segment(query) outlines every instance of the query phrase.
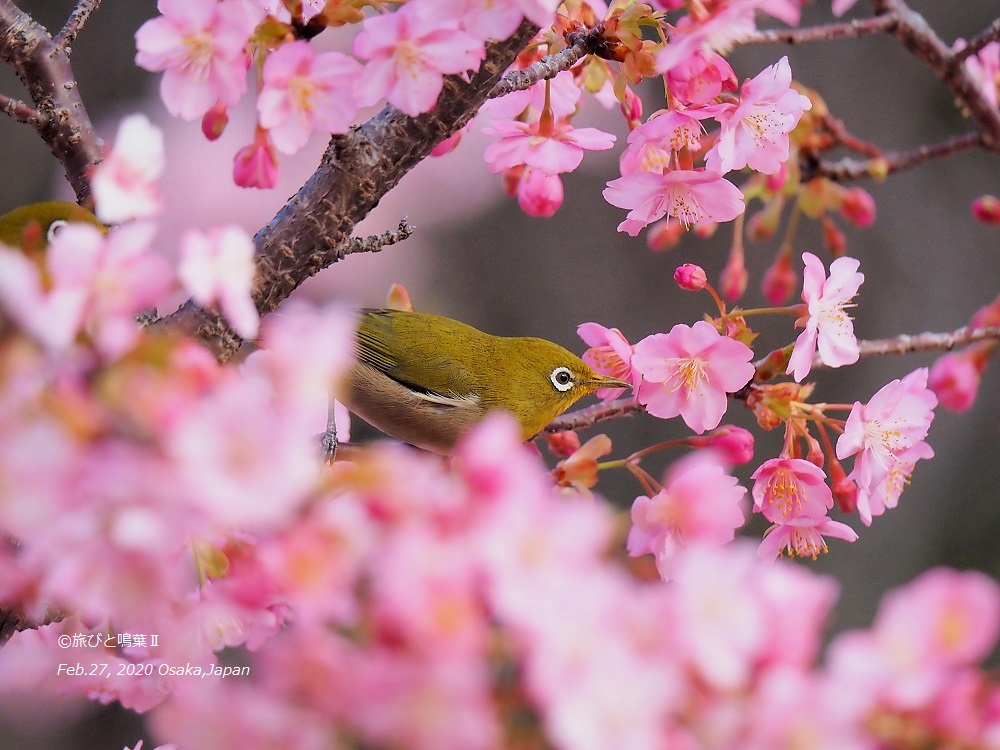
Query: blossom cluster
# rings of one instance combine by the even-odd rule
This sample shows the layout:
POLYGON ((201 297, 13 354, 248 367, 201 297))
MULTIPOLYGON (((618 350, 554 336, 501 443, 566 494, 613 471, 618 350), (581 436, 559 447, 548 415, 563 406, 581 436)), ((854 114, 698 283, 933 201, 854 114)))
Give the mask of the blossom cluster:
MULTIPOLYGON (((696 3, 668 23, 666 14, 647 4, 613 3, 609 8, 598 0, 528 0, 485 3, 456 0, 409 0, 392 12, 363 13, 364 4, 302 3, 293 17, 289 4, 267 0, 159 0, 159 14, 136 32, 137 64, 161 74, 161 96, 170 113, 188 120, 202 118, 205 135, 215 139, 227 125, 229 109, 247 93, 247 72, 255 65, 257 124, 253 141, 236 155, 233 178, 242 186, 272 187, 279 171, 276 152, 295 154, 313 133, 346 133, 364 107, 386 101, 412 117, 433 110, 446 77, 476 69, 484 59, 488 40, 508 38, 525 19, 542 29, 514 65, 523 68, 566 47, 571 34, 598 29, 609 51, 487 105, 485 133, 497 139, 484 152, 491 171, 504 175, 504 185, 530 215, 549 216, 563 203, 562 175, 579 167, 585 150, 610 150, 617 137, 596 128, 574 126, 585 93, 593 94, 606 108, 618 104, 631 132, 621 161, 622 177, 609 183, 604 195, 611 204, 631 210, 619 229, 633 234, 665 215, 689 225, 731 220, 744 211, 743 193, 724 175, 745 168, 770 176, 778 172, 790 155, 789 134, 812 102, 791 86, 791 72, 786 57, 737 88, 735 73, 720 53, 755 29, 755 14, 763 12, 797 24, 798 3, 733 0, 707 9, 696 3), (641 101, 634 88, 643 79, 660 76, 667 85, 667 106, 643 121, 641 101), (318 51, 302 29, 355 28, 351 51, 318 51), (642 29, 654 29, 670 43, 644 38, 642 29), (707 135, 701 121, 717 121, 720 130, 707 135)), ((455 148, 460 131, 437 154, 455 148)))
MULTIPOLYGON (((1000 730, 999 692, 978 667, 1000 633, 1000 587, 982 574, 936 569, 888 595, 871 627, 834 638, 825 667, 818 663, 823 626, 838 595, 835 582, 791 563, 762 564, 744 542, 714 549, 698 544, 679 550, 672 561, 668 585, 620 562, 610 505, 558 492, 538 458, 521 445, 514 421, 499 414, 464 439, 450 468, 428 455, 390 446, 368 452, 360 461, 303 473, 262 436, 292 404, 295 369, 276 356, 230 374, 182 348, 165 367, 199 398, 186 404, 199 415, 186 416, 183 393, 146 389, 146 404, 159 404, 157 428, 173 419, 230 425, 237 412, 218 403, 230 389, 271 388, 276 410, 257 410, 234 430, 165 455, 125 436, 58 446, 29 471, 65 470, 67 449, 101 465, 74 466, 72 490, 63 471, 44 487, 52 511, 46 532, 20 521, 24 550, 5 553, 4 600, 40 604, 39 589, 81 615, 17 635, 0 654, 6 689, 22 699, 69 692, 146 711, 156 739, 182 747, 222 746, 311 748, 360 742, 398 748, 492 748, 548 744, 568 750, 613 747, 781 747, 801 736, 822 736, 831 748, 860 748, 891 739, 899 721, 930 744, 990 743, 1000 730), (157 631, 159 647, 60 649, 60 636, 89 631, 157 631), (220 679, 211 668, 237 648, 254 679, 220 679), (172 473, 207 450, 201 466, 215 465, 213 479, 193 484, 172 473), (111 663, 111 675, 58 676, 59 662, 111 663), (210 677, 193 678, 167 665, 199 665, 210 677), (229 464, 207 448, 213 438, 235 460, 229 464), (288 480, 282 489, 264 478, 274 467, 288 480), (153 470, 164 483, 143 482, 153 470)), ((735 490, 705 453, 681 471, 671 490, 689 494, 706 481, 735 490)), ((297 329, 277 332, 269 340, 283 356, 306 353, 297 329)), ((4 494, 3 519, 38 514, 4 494)), ((123 380, 163 379, 144 367, 116 373, 123 380)), ((185 425, 162 442, 194 439, 185 425)), ((716 508, 688 509, 707 520, 716 508)))
MULTIPOLYGON (((650 415, 666 418, 680 416, 689 428, 699 434, 719 427, 731 395, 748 387, 745 399, 766 429, 786 423, 786 440, 780 456, 764 461, 753 474, 753 509, 772 523, 757 551, 762 558, 772 560, 780 553, 814 558, 827 550, 826 536, 854 542, 858 537, 850 527, 827 516, 838 498, 842 511, 857 510, 863 525, 895 506, 918 460, 934 456, 925 440, 939 399, 929 387, 926 367, 885 385, 866 404, 854 403, 835 448, 825 452, 809 431, 808 422, 815 419, 821 429, 832 422, 825 407, 811 407, 807 402, 812 386, 751 384, 763 374, 750 361, 754 352, 738 339, 751 334, 744 320, 725 315, 717 321, 675 325, 669 333, 653 333, 632 346, 619 330, 588 322, 577 331, 590 348, 583 357, 596 371, 631 382, 637 400, 650 415), (853 471, 846 475, 839 462, 855 456, 853 471), (831 477, 822 468, 829 460, 831 477)), ((678 549, 696 542, 716 546, 729 541, 745 520, 740 507, 743 491, 719 464, 690 466, 682 461, 670 468, 657 494, 638 497, 632 507, 633 526, 628 545, 630 555, 654 554, 661 576, 671 578, 671 562, 678 549)), ((802 254, 805 271, 801 304, 787 310, 803 314, 796 323, 804 329, 791 348, 776 353, 797 382, 808 374, 816 357, 826 366, 839 367, 858 361, 859 349, 847 311, 864 279, 857 260, 841 256, 831 264, 829 279, 820 259, 808 252, 802 254)), ((688 264, 674 274, 680 287, 694 291, 710 288, 701 269, 688 264)), ((598 392, 606 401, 622 396, 623 388, 598 392)))

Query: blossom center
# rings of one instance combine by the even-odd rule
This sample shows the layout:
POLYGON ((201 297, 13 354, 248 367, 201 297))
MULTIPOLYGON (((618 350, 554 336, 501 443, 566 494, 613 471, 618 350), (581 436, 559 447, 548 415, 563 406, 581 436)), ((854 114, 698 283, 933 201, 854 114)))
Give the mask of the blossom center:
POLYGON ((682 186, 675 186, 668 192, 671 203, 671 209, 670 213, 674 216, 688 229, 691 225, 701 221, 705 214, 698 200, 692 191, 682 186))
POLYGON ((205 75, 210 65, 214 50, 214 46, 211 34, 206 31, 202 31, 184 38, 183 43, 186 53, 186 59, 181 67, 198 76, 205 75))
POLYGON ((798 516, 805 503, 805 499, 801 485, 792 473, 785 469, 779 469, 773 473, 768 482, 766 496, 770 502, 778 507, 784 517, 791 518, 798 516))
POLYGON ((682 389, 686 391, 697 391, 709 380, 705 367, 705 363, 696 358, 679 358, 672 361, 670 374, 664 385, 671 391, 682 389))

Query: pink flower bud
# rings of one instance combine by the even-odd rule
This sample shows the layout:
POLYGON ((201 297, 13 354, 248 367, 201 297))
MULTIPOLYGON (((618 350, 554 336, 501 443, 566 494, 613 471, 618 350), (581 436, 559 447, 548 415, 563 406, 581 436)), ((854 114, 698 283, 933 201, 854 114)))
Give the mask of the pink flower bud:
POLYGON ((938 398, 940 404, 951 411, 964 412, 971 408, 976 398, 981 377, 981 370, 970 353, 971 349, 958 353, 948 353, 941 357, 931 366, 928 377, 928 386, 938 398))
POLYGON ((674 273, 674 280, 681 289, 689 291, 699 291, 705 288, 707 281, 707 277, 703 268, 694 264, 687 263, 677 267, 674 273))
POLYGON ((430 152, 430 156, 435 157, 439 157, 447 154, 453 151, 461 142, 463 135, 469 130, 468 126, 459 130, 436 145, 430 152))
POLYGON ((828 251, 832 255, 836 258, 842 257, 846 253, 847 247, 846 236, 825 213, 822 218, 822 225, 824 246, 828 251))
POLYGON ((745 291, 748 283, 748 273, 745 266, 742 254, 733 253, 720 275, 719 289, 723 297, 731 301, 738 300, 745 291))
POLYGON ((228 110, 226 106, 219 101, 203 116, 201 125, 202 131, 207 140, 214 141, 218 139, 222 134, 229 121, 228 110))
POLYGON ((840 510, 846 513, 852 512, 857 508, 858 486, 854 481, 848 479, 841 464, 836 458, 831 456, 828 474, 831 481, 832 494, 840 510))
POLYGON ((570 456, 580 448, 581 444, 578 434, 572 430, 568 430, 555 433, 547 433, 543 435, 545 441, 549 450, 553 455, 565 458, 570 456))
POLYGON ((255 138, 253 143, 240 149, 235 156, 233 173, 234 181, 240 187, 268 189, 276 185, 278 177, 278 166, 274 150, 267 139, 266 131, 260 130, 255 138))
POLYGON ((972 205, 972 211, 975 217, 980 221, 989 224, 1000 224, 1000 199, 991 195, 983 195, 976 199, 972 205))
POLYGON ((518 165, 503 171, 501 175, 501 186, 507 196, 512 197, 516 196, 520 182, 525 173, 525 167, 522 165, 518 165))
POLYGON ((754 436, 747 429, 732 425, 723 425, 707 436, 706 447, 710 447, 721 452, 728 463, 735 466, 745 464, 752 460, 754 451, 754 436))
POLYGON ((875 220, 876 210, 874 200, 868 192, 861 188, 854 187, 847 190, 843 193, 840 208, 841 213, 846 219, 859 228, 865 228, 871 226, 875 220))
POLYGON ((622 113, 626 119, 630 130, 634 129, 640 125, 643 113, 642 101, 627 85, 624 89, 624 97, 619 106, 622 113))
POLYGON ((562 204, 564 197, 563 185, 558 175, 548 175, 536 169, 528 169, 517 186, 517 194, 518 202, 522 210, 530 216, 543 217, 551 217, 562 204))
POLYGON ((1000 326, 1000 295, 990 303, 980 308, 971 318, 969 325, 975 328, 989 327, 994 326, 1000 326))
POLYGON ((798 277, 792 267, 790 256, 786 253, 780 253, 764 275, 762 285, 764 295, 770 304, 776 306, 784 304, 792 295, 798 284, 798 277))
POLYGON ((774 192, 780 191, 784 186, 787 180, 788 175, 786 166, 783 162, 778 170, 774 173, 766 176, 765 183, 768 190, 774 192))
POLYGON ((663 252, 671 249, 677 245, 684 233, 684 226, 679 222, 662 219, 649 226, 646 233, 646 241, 648 248, 656 252, 663 252))

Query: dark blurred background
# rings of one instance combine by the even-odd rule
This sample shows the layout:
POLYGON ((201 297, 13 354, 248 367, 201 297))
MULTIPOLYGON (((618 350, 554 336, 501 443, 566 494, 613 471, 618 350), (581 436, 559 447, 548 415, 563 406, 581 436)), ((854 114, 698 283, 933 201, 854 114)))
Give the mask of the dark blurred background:
MULTIPOLYGON (((683 261, 701 264, 714 282, 724 264, 731 236, 725 226, 710 240, 687 235, 669 255, 650 252, 643 240, 614 232, 624 212, 606 205, 600 195, 604 182, 617 176, 615 154, 587 154, 583 168, 565 179, 567 201, 553 220, 527 218, 502 192, 482 161, 482 136, 473 133, 454 154, 421 164, 380 206, 360 232, 383 231, 405 214, 418 229, 411 241, 373 256, 354 256, 319 275, 296 294, 318 300, 339 299, 353 305, 380 305, 393 281, 408 285, 418 309, 459 317, 492 333, 544 336, 582 353, 574 328, 588 319, 619 328, 633 341, 679 322, 691 323, 711 308, 707 296, 680 292, 672 282, 672 270, 683 261)), ((982 151, 971 151, 891 176, 885 183, 860 182, 877 199, 878 219, 871 229, 857 231, 841 223, 866 278, 854 313, 859 338, 955 329, 1000 292, 1000 230, 975 222, 968 206, 981 193, 1000 193, 1000 160, 982 151)), ((837 577, 843 593, 829 632, 869 624, 881 594, 936 565, 981 569, 1000 579, 1000 407, 1000 364, 994 362, 986 373, 975 408, 963 416, 939 409, 928 440, 937 458, 920 463, 898 506, 866 529, 850 519, 862 538, 851 547, 834 540, 831 552, 808 567, 837 577)), ((251 109, 238 107, 221 142, 206 145, 197 124, 169 120, 155 94, 159 77, 134 68, 134 30, 156 12, 153 0, 104 4, 73 46, 82 95, 105 140, 112 141, 118 116, 143 110, 165 128, 170 167, 163 186, 169 205, 159 240, 169 254, 181 228, 235 220, 252 232, 264 224, 307 177, 323 147, 322 138, 294 159, 282 160, 282 185, 264 194, 231 186, 231 155, 252 137, 251 109)), ((795 79, 821 93, 831 110, 856 135, 888 151, 912 148, 970 130, 945 87, 891 38, 873 37, 793 47, 761 46, 737 50, 730 59, 741 81, 787 53, 795 79)), ((0 749, 119 747, 139 736, 138 720, 113 708, 87 707, 67 716, 65 727, 0 714, 0 749)), ((5 145, 0 210, 69 192, 46 147, 29 128, 0 117, 0 141, 5 145)), ((864 401, 888 381, 934 361, 936 353, 866 359, 846 371, 817 371, 815 399, 828 402, 864 401)), ((946 42, 974 36, 998 15, 996 0, 958 2, 912 1, 946 42)), ((613 437, 616 455, 685 434, 683 423, 640 416, 598 426, 613 437)), ((747 248, 751 281, 743 306, 764 305, 758 284, 777 247, 777 239, 747 248)), ((72 1, 23 0, 19 4, 54 31, 61 27, 72 1)), ((599 490, 624 507, 641 491, 626 474, 602 478, 599 490)), ((792 340, 785 318, 761 327, 760 352, 792 340)), ((805 220, 800 228, 797 250, 822 252, 818 227, 805 220)), ((756 464, 776 454, 782 436, 757 432, 756 464)), ((621 118, 592 107, 597 124, 624 137, 621 118)), ((806 6, 803 24, 830 20, 827 2, 806 6)), ((17 97, 24 94, 7 68, 0 70, 0 91, 17 97)), ((725 420, 754 429, 749 412, 734 404, 725 420)), ((655 475, 674 453, 644 463, 655 475)), ((764 526, 751 526, 746 533, 758 536, 764 526)))

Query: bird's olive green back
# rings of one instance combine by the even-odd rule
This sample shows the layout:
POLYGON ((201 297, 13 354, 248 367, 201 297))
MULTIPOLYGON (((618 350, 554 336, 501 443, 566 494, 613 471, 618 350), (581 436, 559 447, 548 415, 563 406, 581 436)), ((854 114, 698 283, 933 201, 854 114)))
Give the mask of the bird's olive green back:
POLYGON ((549 379, 553 369, 561 366, 571 369, 581 382, 596 376, 580 358, 557 344, 538 338, 492 336, 451 318, 427 314, 375 309, 362 310, 357 339, 358 360, 413 389, 451 397, 478 396, 485 410, 502 409, 514 414, 528 437, 532 436, 552 419, 594 388, 582 385, 568 392, 559 392, 549 379))

